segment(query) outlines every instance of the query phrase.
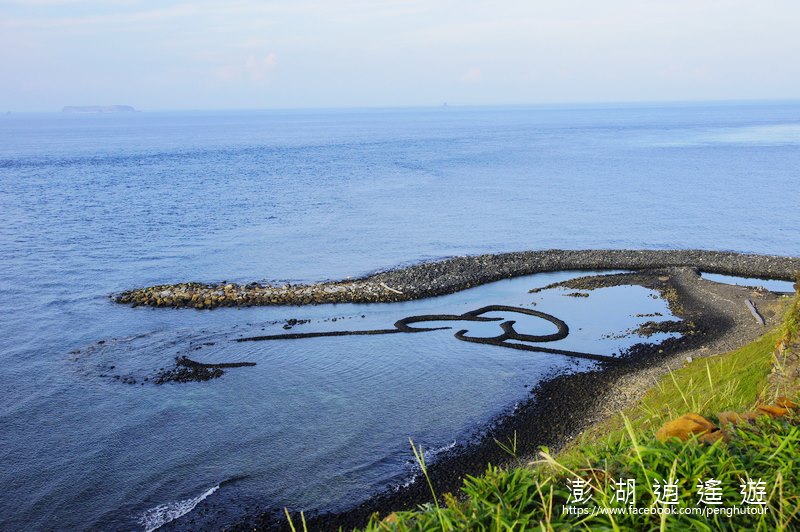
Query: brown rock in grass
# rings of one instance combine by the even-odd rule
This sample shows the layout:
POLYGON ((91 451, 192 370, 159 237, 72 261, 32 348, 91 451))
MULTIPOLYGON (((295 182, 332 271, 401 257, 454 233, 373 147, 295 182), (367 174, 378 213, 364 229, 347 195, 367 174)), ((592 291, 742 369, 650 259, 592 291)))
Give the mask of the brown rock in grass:
POLYGON ((702 434, 698 437, 698 441, 708 444, 712 444, 720 440, 729 441, 730 437, 725 431, 721 430, 717 430, 715 431, 702 434))
POLYGON ((787 416, 790 412, 788 409, 780 406, 772 405, 757 405, 757 410, 773 418, 777 418, 787 416))
POLYGON ((793 401, 784 396, 779 396, 776 400, 775 404, 780 407, 788 409, 795 409, 799 406, 793 401))
POLYGON ((661 442, 674 437, 684 441, 688 440, 693 435, 700 435, 713 432, 719 429, 707 419, 695 413, 689 413, 666 423, 656 432, 656 436, 661 442))
POLYGON ((730 411, 726 411, 718 414, 719 423, 722 425, 730 424, 735 426, 744 423, 754 423, 759 414, 758 412, 751 412, 741 413, 730 411))

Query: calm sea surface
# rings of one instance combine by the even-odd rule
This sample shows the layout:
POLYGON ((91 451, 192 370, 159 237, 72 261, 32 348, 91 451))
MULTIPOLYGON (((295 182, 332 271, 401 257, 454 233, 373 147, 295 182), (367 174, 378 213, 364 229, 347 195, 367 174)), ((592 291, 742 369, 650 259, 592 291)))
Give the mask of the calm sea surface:
MULTIPOLYGON (((240 344, 230 341, 241 335, 281 333, 285 318, 310 319, 293 332, 387 328, 399 317, 432 312, 461 313, 487 304, 530 305, 565 319, 573 330, 561 347, 614 354, 636 340, 609 337, 638 323, 635 314, 668 312, 643 289, 603 289, 586 298, 567 298, 557 289, 530 295, 527 289, 571 276, 568 272, 506 281, 437 299, 393 305, 343 305, 306 308, 219 309, 211 312, 124 307, 109 302, 108 295, 128 288, 186 280, 298 282, 357 276, 379 269, 454 255, 548 248, 701 248, 799 256, 800 250, 800 103, 547 108, 441 108, 396 110, 0 116, 0 374, 0 529, 147 529, 187 512, 202 499, 223 509, 218 525, 248 507, 338 508, 413 476, 407 437, 435 452, 472 437, 481 426, 527 397, 531 386, 546 376, 592 367, 589 362, 459 342, 447 331, 414 335, 321 338, 291 342, 240 344), (255 361, 257 367, 232 369, 214 382, 158 386, 141 380, 184 354, 201 361, 255 361), (135 386, 115 381, 114 373, 137 377, 135 386)), ((527 330, 549 329, 531 320, 527 330)))

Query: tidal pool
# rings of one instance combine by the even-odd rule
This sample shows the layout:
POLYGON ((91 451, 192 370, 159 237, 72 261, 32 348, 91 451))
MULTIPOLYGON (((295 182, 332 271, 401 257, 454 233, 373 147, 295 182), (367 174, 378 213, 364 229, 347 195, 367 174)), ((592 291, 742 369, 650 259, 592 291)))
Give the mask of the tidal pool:
POLYGON ((792 282, 779 280, 752 278, 702 272, 702 277, 708 280, 720 283, 752 287, 762 287, 772 292, 785 293, 794 293, 794 286, 792 282))

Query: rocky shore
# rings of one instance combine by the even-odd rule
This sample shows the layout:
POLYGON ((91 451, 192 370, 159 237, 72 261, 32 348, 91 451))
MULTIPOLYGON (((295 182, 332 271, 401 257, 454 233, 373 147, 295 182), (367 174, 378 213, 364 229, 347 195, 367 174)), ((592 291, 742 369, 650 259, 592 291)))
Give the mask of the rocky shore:
POLYGON ((790 281, 800 272, 800 258, 697 250, 544 250, 473 256, 462 256, 373 274, 360 279, 309 284, 276 286, 258 283, 241 284, 231 283, 204 284, 195 282, 153 286, 125 291, 112 297, 117 303, 161 307, 209 309, 220 307, 239 307, 273 305, 299 305, 333 303, 361 303, 406 301, 447 294, 506 278, 545 272, 573 270, 641 269, 690 266, 705 272, 790 281))

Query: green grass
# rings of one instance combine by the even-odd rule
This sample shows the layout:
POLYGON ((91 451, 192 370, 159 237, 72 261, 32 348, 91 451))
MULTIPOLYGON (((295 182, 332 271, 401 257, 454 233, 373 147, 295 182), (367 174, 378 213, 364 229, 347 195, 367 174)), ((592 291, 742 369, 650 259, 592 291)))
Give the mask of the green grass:
MULTIPOLYGON (((751 409, 763 396, 766 382, 772 368, 773 352, 776 343, 783 333, 781 328, 776 328, 746 346, 726 354, 696 360, 660 379, 635 406, 626 409, 623 413, 637 431, 655 430, 665 422, 688 412, 697 412, 713 419, 721 411, 751 409)), ((582 444, 603 439, 618 440, 626 436, 623 414, 617 414, 607 421, 590 428, 571 446, 565 451, 564 456, 570 456, 575 452, 579 453, 582 444)))
POLYGON ((447 506, 437 508, 427 504, 414 511, 394 513, 387 522, 374 517, 364 529, 370 531, 399 530, 471 530, 480 531, 585 529, 590 530, 743 530, 795 530, 800 524, 800 489, 795 461, 800 447, 800 429, 795 420, 774 420, 764 417, 757 423, 737 430, 730 442, 708 446, 695 442, 664 442, 636 437, 586 451, 587 468, 569 468, 544 453, 534 467, 506 469, 490 466, 482 476, 467 478, 462 488, 463 496, 460 500, 447 494, 442 497, 447 506), (661 515, 655 514, 580 515, 564 514, 562 508, 571 494, 566 480, 582 479, 589 483, 593 498, 580 507, 609 509, 622 508, 614 499, 616 489, 615 480, 635 480, 635 507, 652 511, 668 506, 655 501, 653 481, 669 481, 677 484, 679 506, 685 508, 703 508, 697 501, 697 481, 720 480, 724 507, 742 507, 741 481, 748 479, 764 482, 766 512, 758 515, 661 515))
POLYGON ((800 416, 777 419, 761 417, 757 423, 732 429, 730 441, 706 445, 695 440, 659 442, 653 434, 664 421, 695 411, 715 421, 718 411, 751 409, 759 400, 769 400, 775 392, 767 389, 767 380, 774 363, 781 362, 775 358, 776 345, 791 346, 799 338, 800 294, 796 295, 783 324, 747 346, 727 354, 697 360, 661 379, 635 406, 588 430, 579 440, 555 459, 543 448, 536 460, 522 467, 502 468, 490 465, 482 476, 466 478, 458 496, 433 494, 435 503, 424 505, 415 510, 394 513, 387 517, 374 515, 363 530, 370 531, 399 530, 464 530, 487 531, 528 530, 790 530, 800 528, 800 468, 795 466, 800 447, 800 416), (719 481, 725 508, 744 508, 740 486, 749 479, 764 482, 766 513, 742 515, 660 514, 656 510, 670 507, 656 500, 654 481, 678 484, 678 506, 690 512, 705 506, 698 502, 698 483, 713 479, 719 481), (598 513, 583 515, 562 512, 570 494, 569 482, 585 482, 593 498, 581 507, 598 513), (614 498, 617 480, 635 480, 637 513, 615 513, 624 508, 614 498))

